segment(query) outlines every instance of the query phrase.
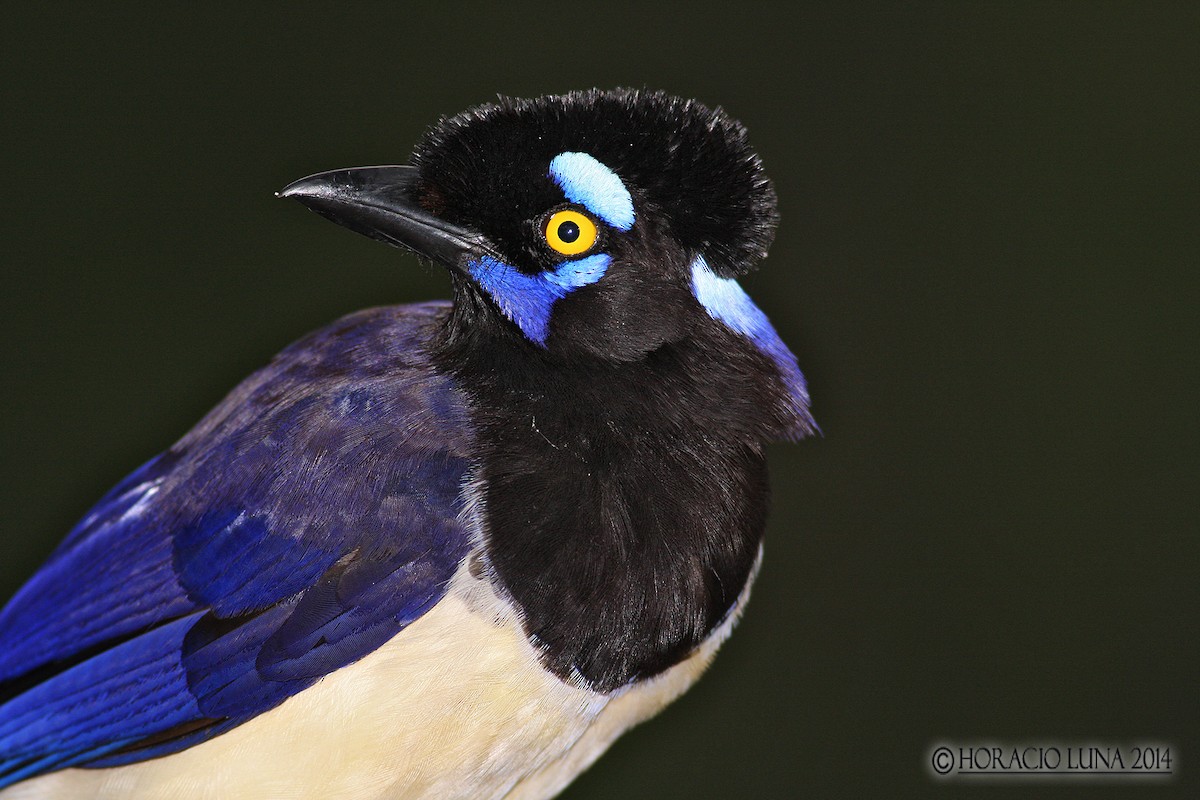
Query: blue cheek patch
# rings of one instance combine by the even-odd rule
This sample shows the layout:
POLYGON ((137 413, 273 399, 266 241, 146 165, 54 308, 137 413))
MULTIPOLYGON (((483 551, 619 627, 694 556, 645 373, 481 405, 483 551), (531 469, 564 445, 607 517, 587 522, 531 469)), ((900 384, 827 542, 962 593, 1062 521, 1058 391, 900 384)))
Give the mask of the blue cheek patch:
POLYGON ((563 262, 555 271, 529 275, 495 259, 484 257, 469 264, 468 269, 478 284, 490 294, 504 314, 520 328, 527 338, 544 347, 548 332, 549 320, 554 303, 576 289, 596 282, 603 277, 611 261, 608 254, 596 254, 580 259, 563 262))
POLYGON ((550 163, 549 176, 553 178, 569 201, 580 205, 612 227, 627 232, 633 225, 635 217, 632 199, 628 190, 616 173, 589 154, 578 152, 564 152, 554 157, 550 163))
POLYGON ((791 351, 782 340, 765 314, 752 300, 734 279, 721 278, 711 271, 702 256, 697 256, 692 265, 692 292, 710 316, 750 340, 774 362, 793 403, 793 410, 809 425, 813 425, 808 408, 809 400, 805 380, 791 351))
POLYGON ((564 262, 553 272, 545 272, 538 276, 569 291, 594 283, 600 279, 605 273, 611 260, 607 254, 596 254, 580 259, 564 262))
MULTIPOLYGON (((477 283, 490 294, 503 313, 519 327, 527 338, 544 347, 548 333, 549 321, 554 304, 574 290, 597 282, 604 276, 611 261, 608 254, 599 253, 562 263, 554 270, 530 276, 494 258, 484 257, 469 264, 468 269, 477 283)), ((583 207, 596 217, 615 229, 628 231, 634 223, 634 210, 631 196, 621 180, 613 171, 589 154, 577 152, 563 152, 551 160, 549 174, 562 190, 567 200, 583 207)))

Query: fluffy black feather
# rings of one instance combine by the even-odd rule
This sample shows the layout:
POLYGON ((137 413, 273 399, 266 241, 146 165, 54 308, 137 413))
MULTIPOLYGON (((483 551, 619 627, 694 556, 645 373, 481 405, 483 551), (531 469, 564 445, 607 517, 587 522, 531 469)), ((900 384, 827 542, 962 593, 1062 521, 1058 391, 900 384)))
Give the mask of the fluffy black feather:
POLYGON ((778 221, 776 196, 757 155, 749 146, 746 129, 719 108, 713 110, 696 101, 645 90, 617 89, 579 91, 530 99, 500 98, 497 103, 482 105, 445 119, 429 129, 415 150, 411 163, 419 167, 425 185, 422 201, 428 209, 454 222, 479 226, 510 253, 528 247, 527 241, 518 236, 531 208, 546 208, 562 199, 546 173, 550 158, 564 151, 587 151, 616 172, 635 195, 635 205, 669 221, 674 238, 691 254, 702 253, 718 276, 731 277, 749 272, 767 253, 778 221))
POLYGON ((698 254, 725 277, 745 271, 764 255, 776 225, 775 197, 741 126, 719 111, 661 93, 621 90, 583 92, 482 106, 437 124, 413 155, 422 177, 421 203, 437 216, 485 233, 509 263, 533 274, 548 267, 533 220, 563 199, 546 172, 551 159, 565 150, 587 152, 618 173, 632 195, 638 219, 628 232, 610 231, 603 248, 613 259, 604 278, 557 301, 544 348, 532 343, 498 312, 494 301, 471 279, 455 277, 455 304, 435 357, 468 394, 477 441, 477 478, 486 513, 486 570, 520 607, 526 628, 552 672, 605 691, 660 673, 682 660, 722 622, 750 577, 765 525, 768 497, 764 444, 812 431, 806 396, 797 397, 767 353, 705 311, 692 290, 692 263, 698 254))
POLYGON ((546 666, 564 679, 580 679, 596 690, 607 691, 662 672, 682 660, 719 625, 747 584, 764 531, 769 498, 764 444, 786 436, 796 423, 772 362, 740 336, 714 323, 697 320, 693 335, 632 362, 565 363, 531 354, 516 337, 455 339, 443 345, 438 360, 456 375, 469 394, 480 459, 477 476, 485 505, 488 571, 521 608, 528 634, 542 647, 546 666))

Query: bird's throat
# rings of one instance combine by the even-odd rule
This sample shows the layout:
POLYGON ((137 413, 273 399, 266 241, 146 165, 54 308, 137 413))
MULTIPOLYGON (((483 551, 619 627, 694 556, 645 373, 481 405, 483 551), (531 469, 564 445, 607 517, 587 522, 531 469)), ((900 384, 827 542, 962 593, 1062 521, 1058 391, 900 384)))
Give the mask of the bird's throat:
POLYGON ((484 507, 487 569, 521 610, 527 634, 542 650, 546 666, 561 677, 604 692, 662 672, 685 658, 723 621, 750 577, 765 525, 769 490, 763 448, 777 424, 771 362, 715 328, 708 334, 660 349, 642 361, 617 365, 545 365, 522 349, 506 346, 443 349, 441 356, 468 389, 480 451, 477 474, 484 507))

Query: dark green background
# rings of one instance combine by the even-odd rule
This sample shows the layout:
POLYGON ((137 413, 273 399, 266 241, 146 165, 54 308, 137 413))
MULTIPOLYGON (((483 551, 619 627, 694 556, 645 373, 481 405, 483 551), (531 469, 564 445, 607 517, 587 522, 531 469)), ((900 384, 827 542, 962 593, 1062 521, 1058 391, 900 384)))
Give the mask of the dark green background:
POLYGON ((126 472, 175 440, 237 381, 297 336, 360 307, 445 296, 449 281, 408 256, 333 227, 271 193, 296 177, 332 167, 403 161, 425 124, 502 92, 519 96, 600 85, 648 85, 722 105, 747 124, 779 192, 784 219, 770 259, 745 285, 774 320, 807 372, 824 438, 771 451, 776 499, 764 570, 745 620, 708 677, 666 715, 629 735, 566 795, 573 800, 617 797, 1044 796, 1055 786, 935 784, 925 755, 937 739, 1174 744, 1178 779, 1162 786, 1072 787, 1062 795, 1179 796, 1200 771, 1197 639, 1197 245, 1199 15, 1187 5, 936 5, 904 10, 836 5, 813 9, 714 5, 650 11, 604 5, 546 3, 487 11, 328 4, 303 14, 293 5, 92 13, 77 5, 7 8, 0 38, 0 161, 3 413, 0 417, 0 596, 11 594, 91 502, 126 472))

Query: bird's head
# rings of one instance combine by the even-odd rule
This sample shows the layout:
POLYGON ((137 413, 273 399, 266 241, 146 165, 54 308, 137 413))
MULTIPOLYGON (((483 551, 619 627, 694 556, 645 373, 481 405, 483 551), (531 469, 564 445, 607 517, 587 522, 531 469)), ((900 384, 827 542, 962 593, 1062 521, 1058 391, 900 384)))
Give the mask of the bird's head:
POLYGON ((593 90, 527 100, 504 99, 440 121, 425 134, 407 166, 366 167, 321 173, 293 183, 280 193, 359 233, 413 250, 447 266, 455 277, 457 310, 473 334, 513 338, 550 356, 627 362, 688 335, 697 326, 719 319, 752 338, 770 326, 733 281, 765 256, 777 224, 776 197, 742 126, 720 110, 657 92, 593 90))

